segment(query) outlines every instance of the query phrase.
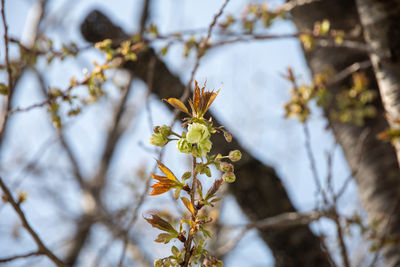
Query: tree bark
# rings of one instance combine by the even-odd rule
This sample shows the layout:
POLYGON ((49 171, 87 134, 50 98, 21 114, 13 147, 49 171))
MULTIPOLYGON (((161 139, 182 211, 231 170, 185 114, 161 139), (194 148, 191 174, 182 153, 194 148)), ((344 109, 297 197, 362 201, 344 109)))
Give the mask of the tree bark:
MULTIPOLYGON (((378 84, 385 110, 388 116, 388 121, 391 127, 396 129, 400 129, 400 41, 400 1, 396 0, 387 0, 383 1, 375 0, 357 0, 357 6, 361 22, 363 27, 365 39, 371 47, 370 57, 378 84)), ((400 166, 400 138, 397 138, 392 141, 396 149, 397 157, 400 166)))
MULTIPOLYGON (((235 141, 228 144, 220 134, 213 140, 214 148, 225 155, 234 149, 241 149, 243 157, 239 164, 235 164, 238 178, 230 187, 231 191, 241 207, 251 220, 259 220, 285 212, 296 211, 281 182, 273 168, 262 163, 255 158, 235 141)), ((313 234, 307 226, 295 226, 289 228, 270 231, 260 231, 260 235, 270 248, 275 258, 275 266, 330 266, 328 259, 321 248, 320 239, 313 234)), ((147 51, 139 54, 137 61, 125 63, 124 68, 129 70, 137 77, 143 81, 147 81, 149 66, 152 59, 156 60, 154 69, 153 92, 159 98, 180 97, 183 93, 185 87, 177 76, 170 72, 166 66, 156 55, 152 49, 148 49, 147 51)), ((128 38, 121 28, 116 26, 104 15, 99 11, 92 11, 81 25, 82 34, 87 41, 94 43, 110 37, 117 44, 122 40, 128 38)), ((215 124, 219 124, 213 117, 215 124)))
MULTIPOLYGON (((389 266, 400 266, 400 245, 398 241, 400 230, 400 173, 397 162, 395 150, 390 144, 377 139, 376 135, 388 127, 382 104, 378 99, 374 104, 378 111, 378 115, 374 118, 367 120, 363 128, 350 123, 342 123, 330 119, 329 114, 334 105, 329 106, 325 111, 336 138, 341 145, 350 168, 355 173, 354 177, 358 187, 362 203, 368 212, 370 219, 381 220, 377 230, 381 241, 389 239, 396 240, 383 245, 383 254, 389 266)), ((292 12, 293 20, 298 30, 302 32, 308 29, 312 29, 315 22, 329 19, 332 28, 349 32, 360 26, 355 0, 324 0, 295 8, 292 12)), ((313 74, 319 73, 328 67, 338 72, 354 63, 368 60, 368 55, 360 50, 337 47, 318 47, 314 50, 304 52, 307 62, 313 74)), ((342 87, 349 88, 351 82, 347 79, 328 88, 334 96, 342 87)), ((367 73, 371 86, 379 93, 373 70, 368 68, 367 73)), ((364 41, 361 34, 358 41, 364 41)), ((400 77, 397 75, 397 82, 400 77)), ((389 73, 389 77, 393 74, 389 73)))

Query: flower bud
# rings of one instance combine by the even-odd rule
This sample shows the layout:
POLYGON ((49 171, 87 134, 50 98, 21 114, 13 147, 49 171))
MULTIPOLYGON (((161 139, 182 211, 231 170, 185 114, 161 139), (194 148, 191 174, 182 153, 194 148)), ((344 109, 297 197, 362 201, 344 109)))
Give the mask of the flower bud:
POLYGON ((162 134, 158 133, 159 134, 153 134, 150 138, 150 142, 152 145, 159 146, 163 146, 167 144, 168 143, 168 139, 164 136, 162 134))
POLYGON ((228 132, 224 131, 224 137, 227 142, 231 142, 232 140, 232 134, 231 134, 228 132))
POLYGON ((188 132, 186 138, 188 142, 193 144, 202 142, 203 140, 207 140, 210 136, 207 126, 204 125, 199 123, 193 123, 188 126, 188 132))
POLYGON ((241 159, 242 155, 240 151, 238 150, 234 150, 230 152, 229 155, 229 159, 233 162, 239 161, 241 159))
POLYGON ((226 162, 221 162, 219 166, 219 169, 223 172, 233 172, 234 168, 235 167, 231 164, 226 162))
POLYGON ((168 137, 170 134, 171 136, 171 129, 170 127, 166 125, 162 125, 159 129, 159 131, 163 136, 168 137))
POLYGON ((160 126, 155 126, 153 129, 154 134, 155 133, 159 133, 160 126))
POLYGON ((222 177, 223 180, 228 183, 233 183, 236 179, 235 174, 232 172, 227 172, 223 174, 222 177))
POLYGON ((189 143, 185 138, 181 138, 177 143, 177 149, 182 153, 190 154, 192 151, 192 144, 189 143))

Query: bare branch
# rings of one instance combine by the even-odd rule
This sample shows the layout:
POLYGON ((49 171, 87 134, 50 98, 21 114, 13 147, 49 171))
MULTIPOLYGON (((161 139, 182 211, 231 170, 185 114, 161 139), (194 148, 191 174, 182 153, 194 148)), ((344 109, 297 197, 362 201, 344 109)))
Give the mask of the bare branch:
MULTIPOLYGON (((192 70, 190 78, 186 86, 182 96, 180 99, 183 103, 184 102, 188 99, 190 92, 190 88, 192 83, 194 79, 195 74, 199 66, 200 62, 200 60, 204 54, 208 46, 208 43, 211 37, 211 35, 212 31, 215 26, 218 19, 222 14, 225 8, 229 1, 230 0, 225 0, 225 1, 218 12, 214 17, 212 22, 211 23, 208 28, 207 35, 202 41, 199 46, 199 48, 197 52, 197 55, 193 70, 192 70)), ((173 117, 177 117, 178 116, 176 115, 173 117)), ((176 114, 180 113, 176 112, 176 114)))
POLYGON ((34 251, 29 253, 17 255, 5 258, 0 258, 0 263, 4 263, 12 261, 19 259, 26 258, 34 256, 38 256, 42 254, 38 251, 34 251))
POLYGON ((318 220, 322 217, 327 216, 323 212, 313 211, 305 213, 294 212, 290 212, 284 213, 255 222, 245 225, 226 225, 225 228, 231 228, 244 227, 242 231, 233 239, 217 249, 216 251, 216 255, 221 256, 226 255, 230 251, 236 247, 239 242, 245 235, 248 231, 255 228, 264 230, 269 229, 271 230, 274 229, 291 227, 301 225, 307 225, 314 221, 318 220))
POLYGON ((0 142, 3 141, 3 138, 6 126, 8 119, 8 111, 11 107, 11 100, 13 88, 13 80, 11 66, 9 58, 9 51, 8 32, 8 28, 5 15, 5 0, 1 0, 1 13, 4 31, 5 55, 6 66, 8 77, 8 85, 6 103, 4 113, 0 127, 0 142))
POLYGON ((23 226, 29 233, 34 240, 37 245, 39 250, 38 249, 39 254, 44 255, 45 255, 58 266, 65 267, 63 266, 67 267, 67 265, 62 261, 48 249, 38 235, 33 229, 26 218, 25 214, 24 213, 21 209, 19 203, 16 202, 8 188, 3 181, 3 180, 0 176, 0 186, 2 189, 7 199, 7 200, 12 206, 20 218, 22 222, 23 226))

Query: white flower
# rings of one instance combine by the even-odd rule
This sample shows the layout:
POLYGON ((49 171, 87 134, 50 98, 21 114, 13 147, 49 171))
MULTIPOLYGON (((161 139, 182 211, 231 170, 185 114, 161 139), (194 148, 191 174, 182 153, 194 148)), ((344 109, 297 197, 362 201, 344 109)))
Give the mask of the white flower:
POLYGON ((207 126, 204 125, 199 123, 193 123, 188 126, 188 132, 186 136, 187 141, 190 143, 194 144, 194 143, 198 144, 205 140, 207 140, 210 136, 207 126))

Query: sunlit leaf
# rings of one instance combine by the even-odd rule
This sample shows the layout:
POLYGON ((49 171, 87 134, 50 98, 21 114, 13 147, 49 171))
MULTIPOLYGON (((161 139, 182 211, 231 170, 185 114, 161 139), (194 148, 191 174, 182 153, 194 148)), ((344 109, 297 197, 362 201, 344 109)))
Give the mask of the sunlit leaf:
POLYGON ((195 216, 195 211, 193 206, 189 199, 185 197, 181 197, 181 199, 184 204, 189 211, 190 211, 193 216, 195 216))
POLYGON ((176 184, 176 182, 172 180, 171 180, 164 176, 160 176, 153 174, 151 174, 152 178, 159 181, 157 183, 151 186, 153 189, 150 195, 157 195, 162 194, 172 189, 176 184))
POLYGON ((190 114, 187 108, 179 99, 174 98, 171 98, 167 99, 162 99, 168 102, 170 104, 177 109, 190 115, 190 114))
POLYGON ((166 175, 169 180, 173 180, 174 181, 179 182, 178 180, 172 172, 172 171, 159 161, 157 160, 158 167, 159 167, 162 172, 166 175))

